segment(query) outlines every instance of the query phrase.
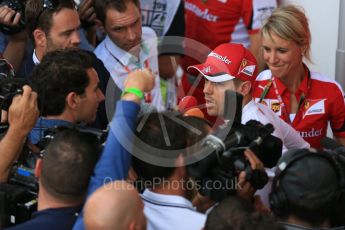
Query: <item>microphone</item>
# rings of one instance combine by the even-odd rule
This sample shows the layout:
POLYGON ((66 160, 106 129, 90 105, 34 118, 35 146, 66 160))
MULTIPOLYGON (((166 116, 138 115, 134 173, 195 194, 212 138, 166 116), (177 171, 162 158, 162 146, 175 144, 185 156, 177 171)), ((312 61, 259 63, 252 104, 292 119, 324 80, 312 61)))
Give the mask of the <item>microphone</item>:
POLYGON ((198 103, 196 98, 192 96, 186 96, 182 98, 178 105, 178 109, 181 113, 185 113, 188 110, 197 106, 198 106, 198 103))
POLYGON ((322 147, 326 149, 326 150, 330 150, 336 153, 337 153, 338 157, 340 157, 345 164, 345 146, 342 145, 337 142, 333 139, 328 137, 325 137, 321 139, 321 143, 322 147))
POLYGON ((204 113, 198 108, 193 108, 186 110, 183 114, 183 116, 192 116, 200 118, 205 119, 204 113))
POLYGON ((321 146, 326 149, 332 150, 336 150, 336 149, 344 147, 345 149, 345 147, 338 143, 333 139, 328 137, 325 137, 321 139, 321 146))

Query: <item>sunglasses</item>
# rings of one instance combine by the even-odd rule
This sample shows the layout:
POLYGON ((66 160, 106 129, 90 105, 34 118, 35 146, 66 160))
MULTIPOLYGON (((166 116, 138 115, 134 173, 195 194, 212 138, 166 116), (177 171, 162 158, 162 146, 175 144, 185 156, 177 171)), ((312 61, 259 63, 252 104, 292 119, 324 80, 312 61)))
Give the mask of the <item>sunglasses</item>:
POLYGON ((35 26, 34 28, 36 29, 40 18, 44 11, 45 12, 47 10, 53 11, 57 9, 60 3, 60 1, 58 0, 43 0, 43 7, 41 11, 39 13, 37 17, 35 22, 35 26))

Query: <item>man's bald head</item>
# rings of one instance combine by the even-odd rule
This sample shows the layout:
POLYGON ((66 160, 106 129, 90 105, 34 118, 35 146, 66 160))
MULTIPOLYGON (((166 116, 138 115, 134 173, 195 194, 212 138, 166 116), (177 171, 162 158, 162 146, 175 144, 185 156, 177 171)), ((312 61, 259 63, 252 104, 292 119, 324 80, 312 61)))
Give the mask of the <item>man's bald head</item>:
POLYGON ((90 196, 85 205, 84 214, 84 220, 86 229, 127 229, 146 229, 146 219, 143 213, 143 203, 137 191, 134 186, 124 181, 116 181, 104 185, 104 186, 98 189, 90 196))

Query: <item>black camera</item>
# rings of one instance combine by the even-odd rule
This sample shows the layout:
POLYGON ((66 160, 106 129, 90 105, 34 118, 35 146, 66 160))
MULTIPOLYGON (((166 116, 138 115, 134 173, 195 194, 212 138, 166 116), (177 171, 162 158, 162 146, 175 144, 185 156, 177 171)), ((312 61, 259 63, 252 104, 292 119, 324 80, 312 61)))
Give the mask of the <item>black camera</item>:
POLYGON ((81 125, 73 124, 72 124, 68 126, 57 126, 50 128, 44 130, 44 134, 40 141, 35 145, 39 148, 43 150, 43 154, 42 152, 41 155, 44 155, 44 150, 51 140, 53 140, 55 136, 57 133, 67 129, 75 129, 80 132, 83 133, 88 134, 93 136, 92 140, 94 140, 97 142, 95 143, 98 147, 98 153, 100 154, 102 151, 106 141, 106 139, 108 135, 109 130, 103 130, 90 127, 81 125))
POLYGON ((0 183, 0 228, 12 226, 26 221, 30 219, 32 214, 37 208, 38 182, 34 172, 37 159, 43 157, 45 153, 45 149, 58 132, 68 129, 75 129, 80 132, 88 134, 91 136, 90 141, 95 141, 95 145, 99 146, 99 155, 103 148, 108 132, 107 130, 102 130, 74 125, 72 126, 57 126, 45 130, 43 138, 40 141, 34 148, 26 144, 23 149, 18 160, 14 163, 7 183, 0 183))
MULTIPOLYGON (((18 158, 13 164, 6 183, 0 183, 0 229, 18 224, 26 221, 30 219, 33 212, 37 210, 38 182, 34 172, 36 162, 41 156, 40 150, 37 148, 34 149, 27 141, 24 145, 18 158)), ((6 123, 1 123, 0 137, 4 136, 8 129, 9 125, 6 123)))
MULTIPOLYGON (((249 162, 246 158, 243 153, 246 148, 250 148, 263 163, 266 168, 270 168, 275 166, 282 153, 282 141, 278 138, 270 134, 274 131, 273 125, 269 124, 264 125, 257 121, 252 120, 248 121, 245 125, 241 124, 242 104, 242 96, 231 91, 226 91, 225 104, 237 103, 236 109, 232 125, 226 125, 219 129, 214 133, 207 136, 203 143, 203 151, 210 153, 203 159, 187 167, 189 174, 194 179, 201 194, 206 196, 215 201, 219 202, 227 197, 236 193, 237 182, 240 171, 246 171, 246 180, 250 182, 254 189, 262 189, 268 180, 268 176, 264 170, 252 170, 249 162), (232 100, 236 97, 236 101, 232 100)), ((227 105, 224 110, 227 110, 227 105)))
POLYGON ((19 158, 13 165, 7 183, 0 183, 0 229, 3 227, 8 227, 20 223, 24 222, 30 219, 33 212, 37 210, 37 205, 38 183, 34 173, 35 163, 38 158, 39 154, 34 152, 25 144, 19 158))
POLYGON ((9 63, 4 59, 0 59, 0 108, 7 111, 11 103, 14 96, 22 93, 22 88, 25 84, 29 84, 27 80, 23 78, 15 78, 15 75, 14 70, 10 63, 9 63))
POLYGON ((17 26, 9 26, 1 24, 1 31, 5 34, 11 35, 19 32, 24 30, 25 28, 25 15, 24 17, 25 9, 25 5, 24 5, 22 0, 3 0, 0 2, 0 6, 2 6, 7 5, 8 7, 21 14, 21 17, 17 26))

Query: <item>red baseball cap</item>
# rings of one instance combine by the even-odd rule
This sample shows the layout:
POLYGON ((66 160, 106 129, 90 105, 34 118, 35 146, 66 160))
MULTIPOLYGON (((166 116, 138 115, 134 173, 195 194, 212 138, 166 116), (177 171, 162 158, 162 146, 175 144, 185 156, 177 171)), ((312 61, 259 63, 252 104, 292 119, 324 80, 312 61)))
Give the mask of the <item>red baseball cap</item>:
POLYGON ((196 75, 200 73, 206 78, 210 81, 215 82, 222 82, 230 80, 237 78, 243 81, 254 81, 258 73, 257 63, 256 59, 252 53, 241 44, 228 43, 222 44, 215 48, 208 56, 205 63, 197 65, 189 66, 186 71, 196 75))

